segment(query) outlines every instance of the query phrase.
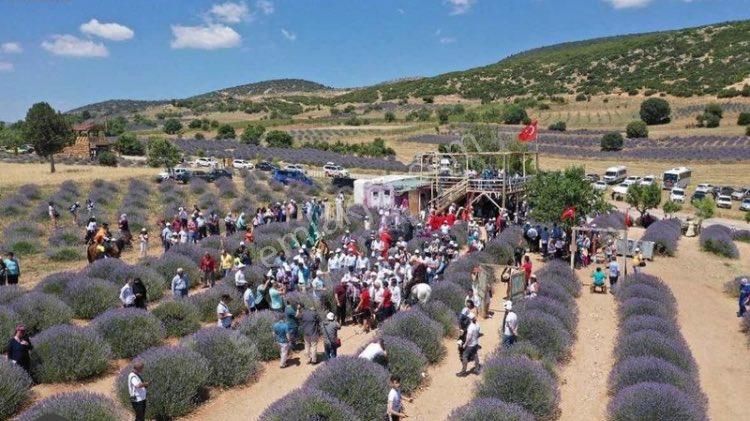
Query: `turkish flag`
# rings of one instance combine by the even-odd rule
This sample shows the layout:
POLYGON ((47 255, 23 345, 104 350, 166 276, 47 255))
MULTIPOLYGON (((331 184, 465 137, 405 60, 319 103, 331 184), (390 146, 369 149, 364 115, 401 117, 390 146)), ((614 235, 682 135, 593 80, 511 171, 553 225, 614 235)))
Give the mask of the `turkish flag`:
POLYGON ((537 122, 538 121, 534 120, 521 131, 518 135, 518 139, 523 142, 533 141, 537 139, 537 122))
POLYGON ((561 216, 561 220, 571 219, 575 219, 575 211, 576 211, 575 207, 569 207, 564 210, 561 216))

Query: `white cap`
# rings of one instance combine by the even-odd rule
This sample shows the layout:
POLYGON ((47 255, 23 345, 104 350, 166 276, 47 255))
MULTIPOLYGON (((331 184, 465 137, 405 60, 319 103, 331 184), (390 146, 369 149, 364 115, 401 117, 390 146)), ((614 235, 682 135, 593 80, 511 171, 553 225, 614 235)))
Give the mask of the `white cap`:
POLYGON ((505 301, 504 305, 504 309, 507 310, 512 310, 512 301, 505 301))
POLYGON ((327 312, 326 318, 327 320, 332 321, 335 319, 335 315, 331 312, 329 312, 328 314, 327 312))

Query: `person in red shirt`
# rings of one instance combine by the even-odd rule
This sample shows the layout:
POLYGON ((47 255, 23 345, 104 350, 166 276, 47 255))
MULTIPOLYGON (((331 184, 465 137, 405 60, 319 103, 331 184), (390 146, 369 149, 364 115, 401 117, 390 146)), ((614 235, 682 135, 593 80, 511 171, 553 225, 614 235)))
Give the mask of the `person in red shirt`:
POLYGON ((199 266, 202 272, 203 276, 204 288, 213 287, 215 283, 215 279, 214 275, 216 268, 216 263, 215 259, 211 256, 209 252, 206 252, 204 256, 201 259, 199 266))
POLYGON ((365 287, 360 291, 359 302, 357 308, 355 309, 355 313, 360 319, 364 329, 364 332, 367 333, 370 331, 371 323, 370 296, 369 292, 369 288, 365 287))
POLYGON ((342 280, 334 289, 334 298, 336 305, 336 316, 340 325, 343 326, 345 325, 346 315, 346 303, 348 286, 348 282, 342 280))
POLYGON ((381 302, 376 310, 377 316, 380 323, 385 320, 393 314, 392 294, 389 288, 386 285, 383 289, 382 301, 381 302))
POLYGON ((528 285, 532 272, 532 264, 528 255, 524 256, 524 261, 521 267, 523 269, 525 276, 525 281, 526 285, 528 285))
POLYGON ((388 250, 390 249, 392 242, 392 237, 388 231, 389 230, 382 230, 380 234, 380 239, 383 244, 383 249, 381 253, 381 254, 384 258, 388 256, 388 250))
POLYGON ((454 225, 456 220, 456 216, 454 213, 450 212, 449 212, 447 216, 445 217, 445 221, 447 222, 449 226, 453 226, 454 225))

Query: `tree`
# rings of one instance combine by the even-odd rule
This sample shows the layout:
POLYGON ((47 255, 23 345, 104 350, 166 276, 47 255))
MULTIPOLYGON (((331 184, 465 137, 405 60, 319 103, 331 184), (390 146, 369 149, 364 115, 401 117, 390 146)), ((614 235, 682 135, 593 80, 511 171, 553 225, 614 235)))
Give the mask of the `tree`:
POLYGON ((89 110, 84 110, 81 114, 81 119, 84 121, 88 120, 92 118, 92 115, 89 110))
POLYGON ((227 124, 222 124, 224 125, 219 126, 217 132, 216 139, 235 139, 236 137, 236 133, 234 129, 231 125, 227 124))
POLYGON ((175 119, 169 119, 165 121, 163 131, 168 134, 175 134, 182 130, 183 127, 181 122, 179 120, 175 119))
POLYGON ((723 118, 723 111, 722 107, 718 104, 714 103, 711 103, 706 106, 704 110, 704 113, 708 114, 712 114, 716 115, 719 119, 723 118))
POLYGON ((618 151, 623 148, 624 140, 622 136, 619 132, 611 132, 604 135, 601 140, 601 151, 618 151))
POLYGON ((42 157, 50 160, 50 172, 55 173, 54 154, 58 153, 73 142, 74 134, 70 125, 63 115, 53 109, 50 105, 45 102, 41 102, 33 105, 27 112, 24 127, 24 137, 31 142, 37 154, 42 157))
POLYGON ((564 224, 576 224, 571 220, 561 221, 561 216, 563 212, 571 207, 575 207, 577 216, 589 215, 595 212, 605 212, 611 209, 611 205, 607 203, 602 194, 594 189, 591 183, 585 180, 585 171, 583 167, 574 166, 561 171, 543 172, 535 176, 530 182, 527 189, 532 218, 537 221, 547 223, 560 222, 564 224))
POLYGON ((657 208, 661 202, 661 189, 657 184, 643 185, 638 183, 634 183, 628 188, 625 201, 639 212, 640 216, 643 216, 648 210, 657 208))
POLYGON ((666 216, 669 217, 682 210, 682 206, 680 203, 670 200, 669 200, 663 204, 662 208, 666 216))
POLYGON ((422 98, 423 102, 426 103, 430 104, 434 103, 434 97, 430 96, 426 96, 422 98))
POLYGON ((551 124, 548 128, 549 130, 556 131, 565 132, 567 127, 566 122, 562 121, 558 121, 558 122, 551 124))
POLYGON ((750 112, 741 112, 738 117, 737 124, 737 125, 742 126, 750 125, 750 112))
POLYGON ((244 130, 240 138, 241 142, 248 144, 259 145, 262 137, 266 130, 265 126, 259 125, 248 124, 244 130))
POLYGON ((648 138, 648 126, 644 121, 638 120, 637 121, 633 121, 629 123, 626 127, 626 138, 648 138))
POLYGON ((707 196, 703 199, 696 201, 693 205, 696 210, 696 216, 703 219, 707 219, 713 217, 715 212, 715 203, 712 198, 707 196))
POLYGON ((205 135, 201 132, 197 132, 194 136, 194 139, 199 140, 203 140, 205 139, 205 135))
POLYGON ((155 167, 164 167, 171 170, 180 160, 180 151, 175 145, 166 139, 162 138, 152 138, 148 144, 148 157, 147 161, 150 166, 155 167))
POLYGON ((649 125, 653 125, 666 124, 670 122, 671 109, 669 103, 665 100, 661 98, 650 98, 642 102, 640 109, 640 118, 649 125))
POLYGON ((195 119, 191 120, 188 126, 191 129, 198 129, 202 127, 203 122, 199 119, 195 119))
POLYGON ((23 122, 19 122, 14 124, 0 128, 0 146, 8 149, 13 150, 14 154, 18 154, 18 150, 24 143, 23 122))
POLYGON ((128 121, 125 117, 121 116, 116 117, 116 118, 106 121, 105 128, 105 134, 108 136, 118 136, 125 132, 128 121))
POLYGON ((393 112, 389 111, 384 114, 384 118, 386 122, 395 122, 396 120, 396 116, 393 112))
POLYGON ((508 105, 503 111, 502 115, 502 119, 505 124, 519 124, 521 123, 529 118, 524 108, 514 104, 512 105, 508 105))
POLYGON ((449 119, 449 115, 447 111, 444 109, 440 109, 437 114, 438 118, 438 121, 440 125, 444 125, 448 123, 449 119))
POLYGON ((286 132, 278 130, 274 130, 269 132, 266 136, 266 142, 269 147, 291 148, 293 145, 293 137, 286 132))
POLYGON ((143 156, 145 152, 145 148, 142 142, 139 141, 134 133, 123 133, 118 139, 114 146, 115 149, 122 154, 125 155, 143 156))
POLYGON ((697 125, 699 127, 714 128, 719 127, 721 119, 717 114, 712 113, 704 112, 706 113, 700 114, 696 117, 697 125))
POLYGON ((101 166, 105 166, 116 167, 118 162, 116 157, 113 153, 108 151, 105 151, 98 154, 97 157, 98 161, 101 166))

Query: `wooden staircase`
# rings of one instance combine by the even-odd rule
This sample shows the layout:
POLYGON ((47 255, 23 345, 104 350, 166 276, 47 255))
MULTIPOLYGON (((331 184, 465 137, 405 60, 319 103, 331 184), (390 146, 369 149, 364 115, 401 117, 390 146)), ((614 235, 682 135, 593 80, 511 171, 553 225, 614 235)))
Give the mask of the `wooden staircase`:
POLYGON ((450 205, 466 195, 468 190, 468 179, 463 179, 440 192, 430 203, 434 207, 439 211, 441 211, 449 207, 450 205))
POLYGON ((77 136, 75 142, 71 145, 66 147, 61 151, 60 155, 64 157, 81 158, 90 158, 90 138, 87 136, 77 136))

